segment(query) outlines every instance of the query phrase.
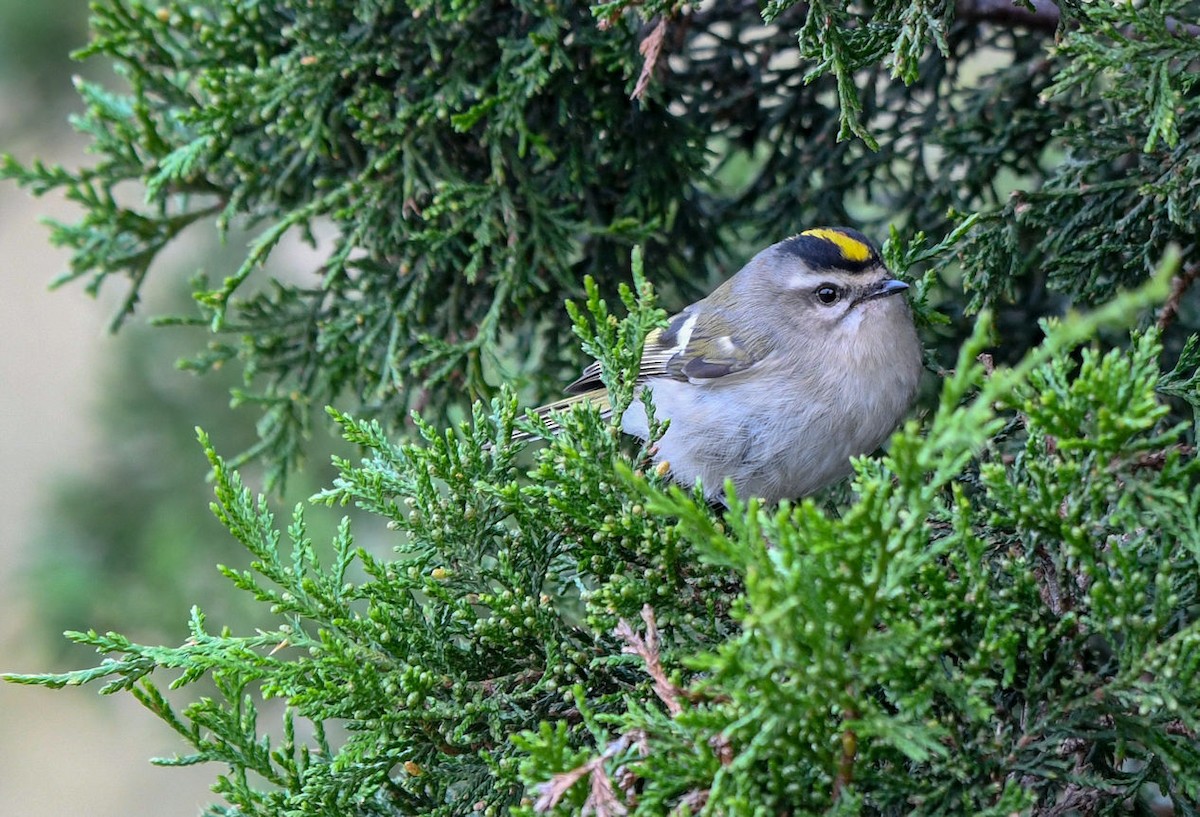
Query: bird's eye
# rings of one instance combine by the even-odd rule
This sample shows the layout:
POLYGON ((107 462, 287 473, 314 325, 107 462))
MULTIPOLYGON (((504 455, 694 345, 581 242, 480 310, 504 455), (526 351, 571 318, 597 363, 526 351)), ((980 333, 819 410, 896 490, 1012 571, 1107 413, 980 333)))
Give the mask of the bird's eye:
POLYGON ((830 305, 837 301, 839 297, 839 290, 835 286, 828 284, 823 284, 815 290, 815 296, 823 305, 830 305))

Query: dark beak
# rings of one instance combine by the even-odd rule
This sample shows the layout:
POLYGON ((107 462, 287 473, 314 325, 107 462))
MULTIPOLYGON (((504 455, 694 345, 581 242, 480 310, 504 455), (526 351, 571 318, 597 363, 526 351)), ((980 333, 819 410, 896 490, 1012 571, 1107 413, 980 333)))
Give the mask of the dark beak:
POLYGON ((862 302, 887 297, 903 292, 909 288, 908 284, 897 279, 886 279, 864 291, 858 301, 862 302))

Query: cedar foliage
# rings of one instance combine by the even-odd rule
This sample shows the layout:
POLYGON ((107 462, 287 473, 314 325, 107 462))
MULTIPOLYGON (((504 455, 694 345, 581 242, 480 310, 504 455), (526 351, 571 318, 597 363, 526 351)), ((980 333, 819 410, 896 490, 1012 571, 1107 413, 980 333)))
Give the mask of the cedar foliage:
POLYGON ((5 160, 1 172, 37 192, 60 188, 85 207, 79 223, 54 225, 52 239, 75 250, 69 279, 129 278, 124 319, 162 248, 196 225, 258 230, 241 266, 217 285, 198 278, 195 314, 162 320, 208 326, 213 341, 188 364, 199 371, 240 359, 246 378, 236 397, 262 406, 256 455, 285 475, 322 406, 364 457, 336 462, 341 476, 315 500, 356 506, 389 521, 397 553, 384 556, 357 546, 347 521, 328 544, 311 539, 303 505, 283 524, 201 434, 216 480, 215 514, 254 556, 252 569, 224 574, 268 608, 278 624, 249 636, 209 627, 197 608, 179 648, 139 645, 116 633, 70 633, 107 657, 94 669, 7 679, 56 687, 94 681, 134 695, 181 735, 190 750, 164 764, 221 763, 211 815, 690 814, 1025 814, 1196 813, 1200 792, 1200 521, 1196 435, 1200 405, 1200 311, 1196 308, 1200 33, 1193 3, 742 4, 470 2, 144 3, 110 0, 95 7, 88 55, 111 59, 130 86, 124 93, 80 83, 97 163, 79 171, 5 160), (646 470, 648 455, 582 408, 552 438, 517 407, 552 390, 585 355, 601 358, 616 406, 628 405, 641 338, 675 308, 764 244, 814 223, 850 223, 889 234, 888 263, 909 280, 939 386, 879 457, 858 459, 850 490, 770 508, 744 497, 722 513, 646 470), (258 270, 285 235, 333 227, 318 270, 267 281, 258 270), (177 688, 208 690, 180 709, 163 696, 156 670, 177 688), (281 728, 258 721, 269 699, 285 702, 281 728), (580 341, 576 349, 557 318, 564 297, 580 341), (531 449, 510 439, 517 426, 546 441, 531 449), (130 204, 124 182, 141 184, 145 200, 130 204))

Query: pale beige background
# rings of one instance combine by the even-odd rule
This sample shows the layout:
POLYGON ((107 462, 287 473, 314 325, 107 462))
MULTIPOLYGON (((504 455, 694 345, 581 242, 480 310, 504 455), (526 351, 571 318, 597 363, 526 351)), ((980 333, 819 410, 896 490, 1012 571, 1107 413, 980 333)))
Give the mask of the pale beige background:
MULTIPOLYGON (((10 183, 0 183, 0 671, 38 672, 50 666, 51 658, 38 647, 57 635, 41 632, 31 599, 21 590, 20 569, 27 563, 38 514, 45 511, 47 490, 56 478, 85 463, 98 446, 89 422, 106 354, 113 352, 114 341, 104 328, 113 306, 87 298, 78 286, 51 293, 47 284, 66 267, 66 254, 51 248, 39 216, 69 216, 72 210, 60 199, 33 199, 10 183)), ((219 770, 214 767, 167 769, 150 766, 149 757, 175 754, 186 747, 127 695, 99 698, 96 687, 55 691, 0 683, 0 814, 28 817, 124 817, 150 815, 191 817, 212 799, 207 789, 219 770)), ((84 161, 77 143, 66 141, 59 144, 4 144, 3 149, 27 156, 56 157, 70 163, 84 161)))

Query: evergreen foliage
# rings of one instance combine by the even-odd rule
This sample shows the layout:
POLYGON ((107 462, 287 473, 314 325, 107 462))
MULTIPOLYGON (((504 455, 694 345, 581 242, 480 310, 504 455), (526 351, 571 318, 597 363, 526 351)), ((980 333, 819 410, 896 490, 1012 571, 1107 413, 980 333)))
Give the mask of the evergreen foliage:
POLYGON ((75 249, 71 278, 130 277, 126 315, 158 254, 191 224, 257 228, 242 267, 196 291, 197 316, 219 339, 191 363, 202 370, 240 356, 249 399, 264 407, 257 453, 285 473, 321 404, 364 458, 336 460, 340 476, 314 499, 387 519, 397 552, 387 557, 357 546, 347 520, 327 544, 314 541, 303 505, 284 526, 201 434, 215 473, 217 517, 255 558, 250 569, 221 572, 269 609, 275 623, 248 636, 209 627, 197 607, 181 647, 144 646, 116 633, 69 633, 107 657, 91 670, 5 678, 53 687, 103 681, 103 692, 130 691, 191 746, 163 764, 224 763, 211 815, 780 814, 1088 814, 1196 812, 1200 796, 1200 474, 1194 450, 1200 419, 1200 312, 1195 301, 1198 125, 1196 4, 825 3, 599 4, 424 2, 163 4, 112 0, 96 7, 90 54, 113 59, 131 86, 124 94, 81 83, 98 164, 80 172, 6 160, 2 172, 38 192, 61 187, 86 208, 80 224, 54 226, 53 239, 75 249), (850 490, 772 507, 734 497, 722 513, 648 469, 649 457, 585 407, 559 417, 560 434, 521 416, 525 398, 548 393, 583 354, 600 358, 617 411, 629 404, 642 338, 665 317, 649 279, 671 306, 703 290, 716 270, 807 224, 847 222, 892 231, 884 256, 908 280, 941 386, 878 458, 859 458, 850 490), (257 283, 257 269, 289 231, 311 236, 328 223, 336 236, 315 276, 257 283), (157 670, 197 697, 181 707, 167 700, 157 670), (565 295, 580 345, 569 343, 554 317, 565 295), (118 187, 142 183, 146 201, 134 206, 118 187), (396 420, 413 406, 412 440, 396 420), (516 428, 544 442, 514 442, 516 428))

